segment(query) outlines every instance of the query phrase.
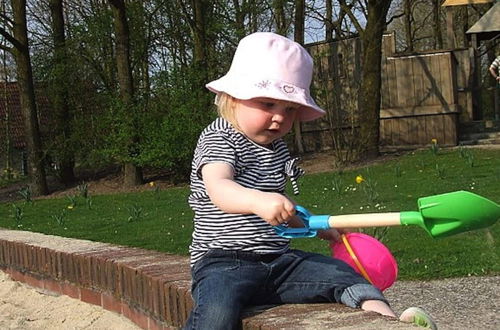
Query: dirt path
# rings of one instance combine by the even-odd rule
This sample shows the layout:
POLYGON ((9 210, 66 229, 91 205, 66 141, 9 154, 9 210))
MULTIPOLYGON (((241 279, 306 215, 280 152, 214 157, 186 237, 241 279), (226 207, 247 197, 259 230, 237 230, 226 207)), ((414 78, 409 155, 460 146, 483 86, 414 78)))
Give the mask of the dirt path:
POLYGON ((500 276, 482 277, 472 277, 427 281, 411 281, 397 282, 384 292, 394 310, 398 313, 411 306, 417 306, 423 308, 431 314, 436 321, 440 330, 477 330, 500 329, 500 276))

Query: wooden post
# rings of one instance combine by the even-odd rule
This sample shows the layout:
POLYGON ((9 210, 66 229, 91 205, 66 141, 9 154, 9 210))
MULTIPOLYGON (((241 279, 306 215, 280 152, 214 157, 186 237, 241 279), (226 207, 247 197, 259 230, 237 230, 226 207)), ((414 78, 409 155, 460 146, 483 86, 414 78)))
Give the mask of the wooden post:
POLYGON ((473 102, 473 120, 482 120, 483 118, 481 102, 481 67, 480 58, 478 52, 479 43, 477 39, 477 34, 471 34, 471 40, 473 51, 473 80, 472 84, 473 84, 472 88, 473 102))

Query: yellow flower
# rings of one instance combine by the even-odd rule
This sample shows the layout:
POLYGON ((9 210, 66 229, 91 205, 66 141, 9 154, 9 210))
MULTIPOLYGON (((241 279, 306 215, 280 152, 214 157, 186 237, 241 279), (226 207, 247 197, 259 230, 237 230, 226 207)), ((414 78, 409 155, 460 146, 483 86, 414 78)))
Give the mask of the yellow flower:
POLYGON ((355 181, 357 184, 361 184, 364 180, 365 181, 363 177, 361 175, 357 175, 359 176, 356 176, 355 181))
POLYGON ((156 182, 153 181, 149 182, 149 185, 152 187, 156 186, 155 185, 155 183, 156 182))
POLYGON ((68 209, 72 210, 74 207, 71 205, 67 206, 68 209))
POLYGON ((437 144, 437 139, 433 138, 431 141, 432 144, 437 144))

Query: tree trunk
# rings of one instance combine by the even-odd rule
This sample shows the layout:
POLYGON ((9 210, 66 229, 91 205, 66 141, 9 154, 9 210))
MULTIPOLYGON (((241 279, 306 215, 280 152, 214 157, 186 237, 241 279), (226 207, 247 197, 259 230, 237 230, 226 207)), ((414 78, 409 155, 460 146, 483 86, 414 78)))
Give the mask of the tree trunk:
POLYGON ((284 5, 285 7, 285 0, 274 0, 273 2, 274 16, 276 24, 276 33, 282 35, 286 36, 287 30, 286 21, 285 10, 284 5))
POLYGON ((55 116, 54 125, 54 132, 57 148, 57 157, 56 161, 59 166, 58 170, 60 179, 63 184, 68 186, 76 181, 74 173, 74 154, 73 149, 70 143, 71 127, 70 113, 68 104, 67 77, 68 58, 66 51, 63 10, 62 0, 50 0, 49 4, 52 20, 52 26, 54 45, 54 63, 56 75, 52 83, 55 91, 55 95, 53 95, 53 108, 55 116))
POLYGON ((235 32, 238 40, 242 39, 246 34, 245 27, 245 18, 246 14, 243 10, 240 5, 239 0, 233 0, 233 5, 235 12, 235 26, 236 30, 235 32))
MULTIPOLYGON (((305 9, 305 0, 295 0, 295 14, 294 23, 295 27, 294 32, 294 38, 296 42, 302 45, 304 44, 304 31, 305 9)), ((303 154, 304 150, 301 131, 301 125, 299 121, 294 122, 295 142, 297 149, 298 153, 303 154)))
POLYGON ((326 8, 325 21, 324 19, 325 27, 325 41, 329 43, 330 42, 332 42, 334 38, 333 37, 334 28, 333 21, 333 5, 332 0, 326 0, 325 3, 326 8))
POLYGON ((193 4, 194 24, 193 28, 194 32, 193 34, 194 44, 194 62, 197 67, 205 68, 207 63, 207 52, 206 29, 206 25, 205 20, 206 10, 207 4, 205 0, 193 0, 193 4))
MULTIPOLYGON (((112 10, 114 19, 114 26, 116 41, 116 55, 117 75, 119 83, 120 95, 123 104, 131 114, 132 117, 130 130, 131 134, 128 149, 129 157, 135 157, 137 152, 136 146, 139 141, 139 137, 137 133, 138 128, 136 108, 134 106, 134 90, 132 73, 130 61, 130 36, 126 13, 126 9, 124 0, 110 0, 112 10)), ((129 160, 124 165, 124 185, 128 187, 138 185, 143 183, 143 178, 142 169, 129 160)))
POLYGON ((28 158, 28 172, 31 178, 31 190, 34 195, 47 195, 49 192, 47 184, 38 122, 31 63, 28 43, 26 17, 26 0, 12 0, 11 5, 13 10, 14 22, 13 36, 17 43, 13 49, 13 53, 17 67, 17 72, 21 109, 24 121, 26 142, 28 158))
POLYGON ((441 11, 440 7, 441 0, 432 0, 433 10, 433 21, 434 27, 433 25, 434 37, 434 49, 442 49, 443 47, 443 40, 441 24, 441 11))
POLYGON ((375 158, 379 153, 379 127, 381 92, 380 94, 381 83, 382 36, 386 25, 386 17, 391 1, 368 0, 368 15, 366 27, 362 34, 363 52, 362 66, 363 74, 360 91, 361 99, 359 106, 360 143, 361 143, 360 157, 364 159, 375 158))
POLYGON ((412 1, 408 0, 404 0, 404 17, 405 35, 406 43, 407 45, 406 50, 412 53, 414 49, 412 33, 412 1))

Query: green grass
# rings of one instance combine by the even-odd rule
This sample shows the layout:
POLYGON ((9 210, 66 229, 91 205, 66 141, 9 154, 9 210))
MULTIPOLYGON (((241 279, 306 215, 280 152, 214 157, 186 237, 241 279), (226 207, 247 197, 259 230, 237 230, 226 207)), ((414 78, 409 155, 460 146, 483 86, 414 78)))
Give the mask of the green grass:
MULTIPOLYGON (((500 203, 500 151, 476 149, 469 151, 468 161, 466 152, 456 150, 440 150, 437 156, 428 151, 415 152, 381 164, 355 170, 307 175, 300 180, 301 194, 294 199, 315 214, 338 214, 416 210, 416 200, 420 197, 458 190, 468 190, 500 203), (366 181, 360 184, 355 183, 356 175, 362 175, 366 181), (368 183, 373 187, 371 193, 363 189, 368 183)), ((67 207, 71 204, 70 198, 37 200, 32 203, 19 202, 0 204, 0 227, 32 231, 55 235, 112 243, 186 255, 192 231, 192 212, 187 203, 189 187, 178 187, 155 192, 153 188, 149 192, 111 195, 91 196, 92 204, 90 208, 83 197, 75 197, 76 205, 72 210, 67 207), (14 205, 22 211, 21 219, 16 222, 14 205)), ((446 238, 433 239, 424 230, 417 227, 391 227, 384 237, 384 242, 392 251, 399 263, 399 279, 431 279, 462 276, 500 274, 498 238, 500 234, 500 226, 496 224, 489 228, 461 234, 446 238)), ((327 254, 331 253, 326 242, 318 239, 293 239, 292 245, 297 248, 327 254)))

